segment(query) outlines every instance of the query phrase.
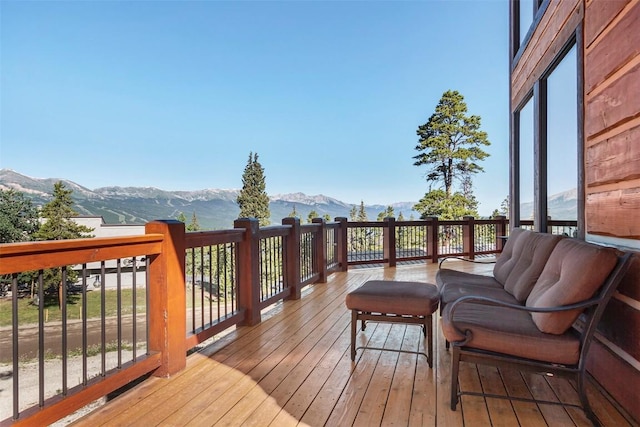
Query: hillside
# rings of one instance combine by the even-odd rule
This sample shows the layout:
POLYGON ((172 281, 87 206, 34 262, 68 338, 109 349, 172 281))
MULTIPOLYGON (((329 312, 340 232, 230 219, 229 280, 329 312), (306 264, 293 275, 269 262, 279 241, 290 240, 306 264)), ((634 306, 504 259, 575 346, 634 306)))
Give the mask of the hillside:
MULTIPOLYGON (((55 182, 61 181, 72 191, 76 210, 81 215, 102 216, 107 224, 135 224, 144 223, 154 219, 164 219, 175 218, 182 212, 189 220, 194 212, 202 229, 217 229, 232 228, 234 220, 238 217, 239 211, 236 201, 239 190, 209 189, 193 191, 168 191, 151 187, 103 187, 92 190, 76 183, 62 178, 50 178, 42 179, 29 177, 8 169, 1 169, 0 174, 0 189, 13 188, 30 196, 36 205, 42 205, 51 199, 55 182)), ((313 209, 321 216, 327 214, 332 218, 349 216, 352 205, 324 195, 311 196, 301 193, 275 195, 270 197, 271 220, 275 223, 280 223, 281 219, 289 215, 294 207, 304 221, 313 209)), ((402 213, 408 219, 411 215, 417 219, 420 214, 411 210, 413 202, 392 203, 396 214, 402 213)), ((375 220, 380 212, 385 210, 387 206, 377 205, 365 206, 369 218, 375 220)))

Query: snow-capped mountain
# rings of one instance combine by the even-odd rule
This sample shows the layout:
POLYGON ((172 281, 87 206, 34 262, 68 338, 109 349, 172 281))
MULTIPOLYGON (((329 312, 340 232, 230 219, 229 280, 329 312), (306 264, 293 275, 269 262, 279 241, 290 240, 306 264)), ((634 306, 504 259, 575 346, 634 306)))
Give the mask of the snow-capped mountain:
MULTIPOLYGON (((240 215, 236 201, 239 189, 207 189, 192 191, 169 191, 151 187, 103 187, 92 190, 66 179, 50 178, 43 179, 29 177, 8 169, 1 169, 0 174, 0 189, 13 188, 30 196, 36 205, 42 205, 51 199, 55 182, 62 181, 68 189, 73 190, 76 211, 81 215, 102 216, 106 223, 115 224, 143 223, 155 219, 175 218, 182 213, 189 219, 194 212, 202 229, 233 228, 233 221, 240 215)), ((310 212, 315 211, 319 216, 340 217, 348 217, 353 205, 338 200, 321 194, 311 196, 299 192, 287 194, 279 194, 270 197, 271 220, 276 224, 295 210, 302 219, 306 220, 310 212)), ((405 202, 392 204, 397 213, 402 212, 406 219, 412 215, 418 219, 419 214, 411 210, 414 203, 405 202)), ((375 220, 380 212, 385 210, 387 206, 377 205, 365 206, 369 219, 375 220)))

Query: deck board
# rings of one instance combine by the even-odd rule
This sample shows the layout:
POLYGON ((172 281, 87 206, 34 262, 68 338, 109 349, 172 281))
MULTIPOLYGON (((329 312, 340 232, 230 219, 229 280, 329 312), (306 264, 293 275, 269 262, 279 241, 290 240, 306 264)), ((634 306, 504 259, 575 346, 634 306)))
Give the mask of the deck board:
MULTIPOLYGON (((555 406, 463 395, 456 411, 449 410, 450 360, 436 314, 434 318, 434 369, 429 369, 426 358, 421 355, 373 350, 358 350, 355 363, 350 360, 350 314, 344 304, 345 294, 369 279, 434 281, 437 265, 418 264, 393 268, 356 269, 330 276, 329 282, 305 288, 301 300, 281 302, 265 312, 262 323, 252 327, 239 327, 188 357, 186 369, 168 379, 151 378, 73 423, 79 426, 116 425, 245 426, 373 426, 511 426, 590 425, 582 411, 555 406)), ((566 380, 510 370, 461 363, 459 380, 463 389, 518 396, 577 402, 577 394, 572 384, 566 380)), ((425 351, 424 339, 418 325, 368 323, 367 328, 357 334, 358 344, 414 351, 425 351)), ((630 425, 628 420, 590 383, 587 391, 594 410, 604 425, 630 425)), ((454 267, 479 272, 491 272, 491 267, 458 262, 454 267)))

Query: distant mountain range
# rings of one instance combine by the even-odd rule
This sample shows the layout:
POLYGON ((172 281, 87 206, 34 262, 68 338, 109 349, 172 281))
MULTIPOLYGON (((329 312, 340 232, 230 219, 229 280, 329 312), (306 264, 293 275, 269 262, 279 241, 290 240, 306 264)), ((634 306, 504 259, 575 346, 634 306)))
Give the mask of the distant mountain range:
MULTIPOLYGON (((0 174, 0 189, 12 188, 27 194, 36 205, 42 205, 51 200, 55 182, 62 181, 68 189, 73 190, 74 208, 80 215, 93 216, 102 216, 107 224, 140 224, 156 219, 174 219, 183 212, 189 222, 194 212, 202 229, 224 229, 233 227, 233 221, 239 216, 239 208, 235 201, 240 190, 209 189, 193 191, 167 191, 151 187, 103 187, 92 190, 69 180, 56 178, 39 179, 26 176, 9 169, 1 169, 0 174)), ((301 193, 270 195, 271 220, 278 225, 282 218, 287 217, 294 208, 305 223, 309 212, 314 210, 321 216, 328 214, 332 219, 336 217, 348 217, 353 205, 322 195, 311 196, 301 193)), ((420 214, 412 209, 415 202, 392 203, 396 216, 401 212, 405 218, 419 218, 420 214)), ((379 213, 387 209, 385 205, 367 205, 365 208, 369 219, 376 220, 379 213)))
MULTIPOLYGON (((548 214, 552 219, 559 220, 577 220, 577 190, 576 188, 550 196, 547 201, 547 206, 548 214)), ((528 218, 533 219, 533 202, 521 203, 521 218, 526 219, 528 218)))

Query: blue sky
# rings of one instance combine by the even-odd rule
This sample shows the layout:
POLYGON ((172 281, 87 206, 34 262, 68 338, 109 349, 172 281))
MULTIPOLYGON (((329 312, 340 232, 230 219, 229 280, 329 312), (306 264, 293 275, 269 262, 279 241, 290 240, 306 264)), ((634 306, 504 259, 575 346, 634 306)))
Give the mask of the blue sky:
POLYGON ((492 155, 482 164, 487 172, 474 177, 474 190, 481 203, 480 214, 489 215, 508 194, 508 1, 261 1, 257 2, 183 1, 1 1, 0 6, 0 92, 0 166, 39 178, 66 178, 92 189, 104 186, 151 186, 169 190, 241 187, 241 177, 250 151, 257 152, 265 171, 268 194, 299 192, 328 195, 349 203, 384 204, 403 201, 418 201, 428 190, 424 169, 413 166, 417 127, 427 121, 445 90, 457 90, 464 95, 470 114, 479 115, 492 144, 487 151, 492 155))

